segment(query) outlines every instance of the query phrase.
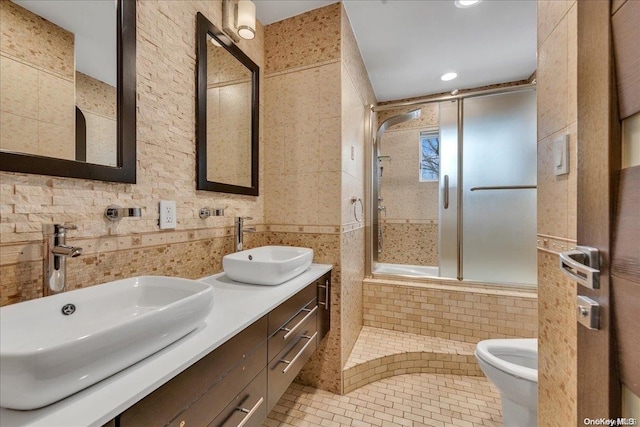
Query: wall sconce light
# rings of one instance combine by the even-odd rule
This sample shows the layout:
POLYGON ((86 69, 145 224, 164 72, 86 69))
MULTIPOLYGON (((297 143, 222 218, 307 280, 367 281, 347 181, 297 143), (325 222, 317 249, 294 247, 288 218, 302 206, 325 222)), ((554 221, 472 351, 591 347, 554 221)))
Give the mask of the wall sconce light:
POLYGON ((256 18, 256 13, 255 4, 250 0, 223 0, 223 31, 236 42, 240 42, 240 37, 249 40, 255 38, 256 18))

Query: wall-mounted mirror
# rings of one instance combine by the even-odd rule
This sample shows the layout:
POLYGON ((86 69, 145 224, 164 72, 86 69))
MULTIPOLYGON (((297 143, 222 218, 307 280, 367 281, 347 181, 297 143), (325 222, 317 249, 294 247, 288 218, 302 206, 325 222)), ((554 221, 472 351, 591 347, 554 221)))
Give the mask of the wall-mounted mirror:
POLYGON ((136 183, 136 5, 134 0, 101 1, 97 0, 76 1, 2 0, 0 4, 0 110, 2 118, 0 124, 0 170, 120 182, 136 183))
POLYGON ((197 49, 198 53, 197 104, 197 189, 258 196, 258 115, 259 67, 201 13, 197 14, 197 49))

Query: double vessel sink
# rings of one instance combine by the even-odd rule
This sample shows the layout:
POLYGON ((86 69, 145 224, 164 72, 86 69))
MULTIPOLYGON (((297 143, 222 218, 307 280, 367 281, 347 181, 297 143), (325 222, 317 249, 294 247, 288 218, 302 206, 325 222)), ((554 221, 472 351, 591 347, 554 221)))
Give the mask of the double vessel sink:
MULTIPOLYGON (((46 406, 94 384, 128 367, 171 344, 197 328, 213 307, 213 289, 206 283, 185 279, 157 276, 141 276, 107 283, 4 307, 0 311, 0 406, 8 409, 29 410, 46 406)), ((263 285, 278 285, 302 273, 310 266, 313 256, 312 249, 280 246, 265 246, 228 255, 223 258, 223 267, 229 279, 245 283, 263 285)))

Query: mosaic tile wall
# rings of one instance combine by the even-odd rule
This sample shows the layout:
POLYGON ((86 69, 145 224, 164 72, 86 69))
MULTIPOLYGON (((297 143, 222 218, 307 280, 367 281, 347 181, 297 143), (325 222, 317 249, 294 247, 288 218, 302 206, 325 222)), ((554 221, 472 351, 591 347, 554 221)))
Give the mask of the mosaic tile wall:
MULTIPOLYGON (((265 68, 269 74, 287 69, 298 68, 327 62, 340 60, 341 54, 341 13, 342 8, 338 3, 311 11, 268 25, 265 49, 265 68)), ((316 96, 320 92, 313 92, 316 96)))
POLYGON ((416 220, 383 220, 380 221, 383 239, 383 247, 382 251, 378 256, 378 261, 384 263, 404 264, 426 266, 438 266, 439 261, 438 244, 438 225, 437 220, 428 220, 424 221, 416 220))
POLYGON ((575 312, 576 285, 560 274, 557 264, 557 253, 576 245, 577 166, 577 14, 575 1, 538 0, 538 66, 537 70, 538 126, 538 255, 539 399, 538 420, 540 425, 576 425, 577 367, 576 363, 577 331, 575 312), (553 176, 552 149, 553 139, 566 134, 570 135, 570 174, 561 176, 553 176))
POLYGON ((434 280, 429 283, 399 281, 376 279, 365 279, 363 291, 363 314, 365 326, 424 335, 450 340, 475 343, 483 339, 517 337, 524 338, 537 337, 537 300, 535 290, 503 288, 478 284, 447 284, 445 280, 434 280))
MULTIPOLYGON (((221 261, 223 256, 233 251, 233 232, 232 228, 198 230, 78 239, 69 239, 68 244, 84 248, 81 257, 67 259, 67 285, 70 290, 139 275, 167 275, 195 279, 217 273, 222 271, 221 261)), ((0 306, 29 300, 43 296, 43 276, 42 243, 32 243, 0 245, 0 306)), ((245 246, 249 248, 263 245, 263 232, 245 235, 245 246)), ((263 227, 257 229, 262 232, 263 227)))
POLYGON ((268 245, 282 245, 311 247, 314 251, 314 262, 333 264, 331 291, 331 328, 328 334, 322 341, 317 350, 303 368, 296 380, 301 383, 337 393, 341 393, 341 367, 340 363, 341 343, 341 329, 342 295, 340 253, 340 234, 270 232, 265 232, 264 243, 268 245))

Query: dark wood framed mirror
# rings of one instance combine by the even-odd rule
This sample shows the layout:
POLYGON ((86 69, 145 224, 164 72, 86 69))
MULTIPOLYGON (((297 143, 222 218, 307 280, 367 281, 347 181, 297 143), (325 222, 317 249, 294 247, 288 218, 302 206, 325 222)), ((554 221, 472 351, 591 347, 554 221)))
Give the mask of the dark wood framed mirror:
POLYGON ((255 196, 259 194, 258 182, 259 176, 259 125, 258 121, 259 79, 259 67, 222 32, 203 15, 198 12, 197 17, 197 177, 197 189, 255 196))
POLYGON ((136 0, 118 0, 114 2, 65 2, 74 10, 63 10, 54 2, 28 2, 16 0, 2 2, 3 41, 1 55, 3 74, 2 123, 0 143, 0 170, 6 171, 127 183, 136 183, 136 0), (5 73, 8 69, 15 70, 13 74, 5 73))

